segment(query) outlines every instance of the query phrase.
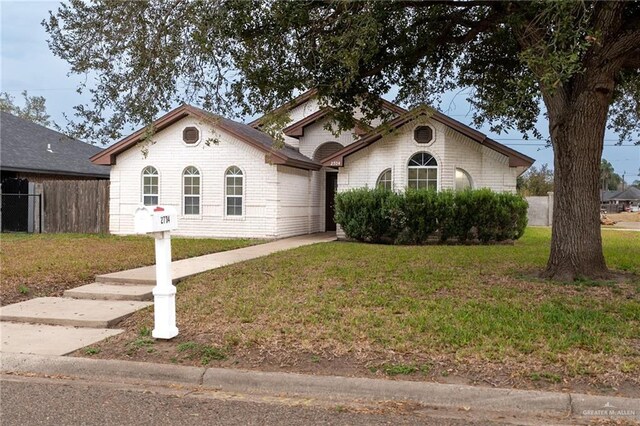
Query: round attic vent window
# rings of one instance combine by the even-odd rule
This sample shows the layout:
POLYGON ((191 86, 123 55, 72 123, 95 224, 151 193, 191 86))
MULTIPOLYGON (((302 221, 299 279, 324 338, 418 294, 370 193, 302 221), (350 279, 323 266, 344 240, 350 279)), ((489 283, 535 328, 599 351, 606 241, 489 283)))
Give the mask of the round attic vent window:
POLYGON ((427 126, 418 126, 414 131, 414 138, 417 143, 424 144, 430 143, 433 139, 433 131, 431 127, 427 126))
POLYGON ((199 140, 200 136, 198 128, 191 126, 192 127, 188 127, 184 128, 183 133, 183 139, 184 143, 189 144, 196 144, 199 140))

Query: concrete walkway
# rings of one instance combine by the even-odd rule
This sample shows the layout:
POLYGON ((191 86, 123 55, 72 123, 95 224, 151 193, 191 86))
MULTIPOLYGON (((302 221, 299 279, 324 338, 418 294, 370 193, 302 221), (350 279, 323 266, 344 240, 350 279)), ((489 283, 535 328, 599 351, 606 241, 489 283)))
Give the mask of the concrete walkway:
MULTIPOLYGON (((174 283, 193 275, 224 266, 268 255, 277 252, 323 242, 335 241, 336 237, 334 232, 328 233, 319 233, 283 239, 263 244, 186 259, 172 262, 172 273, 174 283)), ((155 266, 149 266, 108 274, 96 276, 96 282, 142 284, 155 284, 155 266)))
POLYGON ((626 230, 633 231, 640 231, 640 222, 616 222, 618 223, 614 224, 612 229, 626 230))
MULTIPOLYGON (((66 291, 63 297, 41 297, 10 305, 0 307, 0 352, 47 355, 65 355, 81 348, 122 332, 112 327, 135 312, 152 305, 152 291, 155 284, 155 267, 151 266, 123 271, 96 277, 97 282, 66 291)), ((176 261, 172 263, 174 282, 196 274, 228 265, 307 245, 335 240, 335 233, 320 233, 273 241, 268 243, 176 261)))

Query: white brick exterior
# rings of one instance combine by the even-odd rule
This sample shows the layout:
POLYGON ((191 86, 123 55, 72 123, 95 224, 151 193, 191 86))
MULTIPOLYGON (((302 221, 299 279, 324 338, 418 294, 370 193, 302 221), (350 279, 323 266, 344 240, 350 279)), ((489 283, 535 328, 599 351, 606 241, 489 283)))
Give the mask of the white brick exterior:
POLYGON ((438 164, 438 190, 454 189, 455 168, 461 168, 471 176, 473 188, 489 188, 495 191, 504 191, 515 192, 518 170, 509 167, 507 157, 468 138, 440 123, 432 120, 428 120, 418 125, 426 124, 434 128, 434 141, 428 144, 420 144, 414 141, 413 131, 418 124, 410 122, 369 146, 345 158, 343 167, 339 169, 338 192, 360 187, 375 187, 378 178, 385 169, 392 168, 393 190, 402 191, 408 186, 408 164, 411 157, 418 152, 427 152, 435 158, 438 164))
POLYGON ((274 238, 279 236, 276 228, 278 168, 265 163, 265 153, 221 131, 214 134, 210 126, 188 116, 153 136, 155 143, 148 146, 148 156, 144 156, 141 147, 134 147, 117 156, 116 164, 111 167, 110 230, 116 234, 133 234, 133 213, 141 202, 141 170, 148 165, 154 166, 159 172, 159 203, 175 207, 180 213, 178 235, 198 236, 274 238), (224 176, 226 169, 233 165, 237 166, 244 172, 244 214, 240 217, 225 216, 224 176), (182 214, 182 172, 188 165, 197 167, 201 175, 201 214, 196 216, 186 216, 182 214), (182 130, 189 125, 196 125, 201 130, 201 142, 195 146, 186 146, 182 141, 182 130), (219 144, 206 145, 204 141, 211 137, 218 137, 219 144))
MULTIPOLYGON (((117 155, 116 164, 111 166, 110 229, 113 234, 133 234, 133 213, 142 200, 141 173, 146 166, 154 166, 159 171, 159 203, 175 207, 179 213, 179 229, 175 234, 191 236, 276 238, 325 231, 325 196, 326 174, 336 172, 323 167, 319 172, 265 163, 265 152, 189 115, 162 130, 153 137, 154 143, 148 145, 146 157, 141 146, 135 146, 117 155), (243 217, 225 215, 225 171, 231 166, 238 166, 244 173, 243 217), (199 215, 183 215, 183 169, 194 165, 201 173, 201 202, 199 215), (196 146, 188 146, 182 142, 182 131, 187 125, 200 128, 201 138, 196 146), (219 143, 206 145, 206 140, 215 137, 219 143)), ((433 126, 435 141, 426 145, 417 144, 412 137, 416 123, 408 123, 369 146, 345 158, 343 167, 338 170, 338 191, 361 187, 375 187, 380 172, 392 168, 394 190, 400 191, 407 187, 407 165, 411 156, 422 151, 430 153, 438 161, 438 190, 454 188, 455 168, 463 168, 471 177, 474 188, 486 187, 496 191, 515 191, 516 177, 523 169, 508 166, 507 157, 472 140, 433 120, 424 119, 419 123, 433 126)), ((313 160, 319 147, 328 142, 337 142, 343 147, 354 143, 357 137, 349 131, 336 136, 324 128, 326 118, 306 127, 303 136, 298 139, 286 137, 286 143, 298 149, 300 153, 313 160)), ((293 123, 317 111, 318 103, 312 100, 291 110, 293 123)))

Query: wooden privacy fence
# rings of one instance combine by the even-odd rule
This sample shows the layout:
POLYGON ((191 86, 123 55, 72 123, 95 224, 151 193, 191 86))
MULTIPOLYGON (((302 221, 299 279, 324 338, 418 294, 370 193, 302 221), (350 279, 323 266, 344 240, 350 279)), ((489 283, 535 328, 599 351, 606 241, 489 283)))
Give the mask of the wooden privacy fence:
POLYGON ((65 232, 82 233, 109 233, 109 180, 56 180, 54 181, 44 181, 40 184, 43 197, 43 231, 49 233, 61 233, 65 232))

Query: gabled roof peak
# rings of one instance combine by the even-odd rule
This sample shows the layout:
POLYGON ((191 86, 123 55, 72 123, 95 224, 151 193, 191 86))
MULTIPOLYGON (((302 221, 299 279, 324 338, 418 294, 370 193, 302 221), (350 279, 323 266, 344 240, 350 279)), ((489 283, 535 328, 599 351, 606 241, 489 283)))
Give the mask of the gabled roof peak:
MULTIPOLYGON (((248 125, 231 120, 221 116, 187 104, 183 104, 156 120, 151 124, 156 132, 165 128, 188 116, 193 116, 203 120, 266 153, 269 163, 287 165, 293 167, 311 170, 317 170, 322 166, 287 145, 279 147, 269 135, 248 125)), ((146 128, 142 128, 91 158, 93 164, 115 164, 117 155, 131 148, 144 139, 146 135, 146 128)))
POLYGON ((503 145, 489 138, 484 134, 444 114, 425 104, 421 104, 390 121, 383 123, 354 143, 333 154, 329 157, 322 160, 323 165, 334 167, 343 165, 344 158, 366 147, 379 140, 391 130, 397 129, 405 124, 414 120, 421 116, 425 116, 443 124, 455 131, 462 134, 479 143, 509 158, 509 167, 530 167, 535 160, 525 155, 503 145))

